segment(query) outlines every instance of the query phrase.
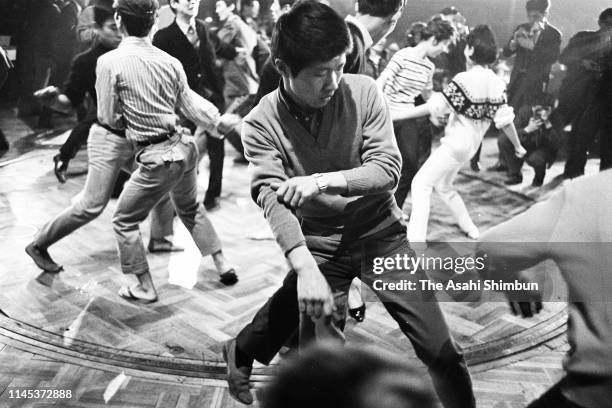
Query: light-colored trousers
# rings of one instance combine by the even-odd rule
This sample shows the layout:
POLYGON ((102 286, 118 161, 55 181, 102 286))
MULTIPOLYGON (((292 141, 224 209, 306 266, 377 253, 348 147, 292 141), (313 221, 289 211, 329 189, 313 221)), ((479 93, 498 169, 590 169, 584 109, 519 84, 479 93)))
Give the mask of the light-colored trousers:
POLYGON ((144 220, 151 209, 164 195, 169 194, 177 214, 193 238, 202 255, 206 256, 222 250, 220 240, 203 207, 197 198, 197 174, 198 152, 193 136, 175 135, 170 140, 145 147, 136 154, 137 167, 126 184, 118 201, 113 220, 113 226, 115 233, 123 272, 138 275, 148 272, 149 268, 139 228, 139 224, 144 220))
MULTIPOLYGON (((46 248, 99 216, 109 202, 119 173, 122 168, 130 170, 130 165, 135 152, 133 145, 125 138, 118 136, 95 123, 91 128, 88 140, 88 172, 84 188, 79 194, 71 205, 42 227, 36 242, 39 247, 46 248)), ((155 207, 151 214, 151 237, 159 239, 173 234, 173 207, 167 194, 155 207)))
POLYGON ((458 172, 464 163, 457 160, 451 153, 450 149, 443 144, 433 152, 416 174, 411 184, 412 208, 407 232, 409 242, 426 242, 427 229, 430 211, 431 194, 435 190, 450 210, 462 230, 467 233, 477 230, 469 214, 463 201, 458 193, 453 187, 453 182, 458 172))

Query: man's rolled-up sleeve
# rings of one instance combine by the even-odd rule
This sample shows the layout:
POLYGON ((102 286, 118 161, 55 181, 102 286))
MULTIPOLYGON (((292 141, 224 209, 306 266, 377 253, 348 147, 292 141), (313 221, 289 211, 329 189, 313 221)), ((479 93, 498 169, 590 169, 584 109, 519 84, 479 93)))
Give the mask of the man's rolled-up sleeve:
POLYGON ((298 220, 292 211, 283 204, 278 201, 275 191, 270 186, 273 182, 281 183, 289 178, 286 173, 282 161, 282 157, 278 148, 262 126, 246 118, 242 130, 242 139, 246 157, 249 162, 249 169, 251 180, 251 194, 254 201, 263 209, 264 215, 270 226, 277 242, 285 255, 293 249, 306 243, 298 220))
POLYGON ((399 180, 401 167, 401 157, 394 134, 393 126, 389 110, 380 89, 376 85, 372 79, 367 94, 361 108, 364 113, 361 154, 362 165, 356 168, 342 171, 348 186, 346 196, 373 195, 394 189, 397 185, 399 180))

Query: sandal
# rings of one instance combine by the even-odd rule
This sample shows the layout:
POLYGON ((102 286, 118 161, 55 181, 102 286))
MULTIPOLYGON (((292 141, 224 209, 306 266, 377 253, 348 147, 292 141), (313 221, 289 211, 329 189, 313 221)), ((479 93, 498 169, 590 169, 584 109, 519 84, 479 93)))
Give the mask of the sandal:
POLYGON ((151 299, 148 299, 135 296, 132 290, 129 286, 124 286, 126 287, 121 287, 119 291, 118 290, 118 295, 122 298, 128 301, 143 304, 147 304, 155 302, 158 300, 157 296, 151 299))

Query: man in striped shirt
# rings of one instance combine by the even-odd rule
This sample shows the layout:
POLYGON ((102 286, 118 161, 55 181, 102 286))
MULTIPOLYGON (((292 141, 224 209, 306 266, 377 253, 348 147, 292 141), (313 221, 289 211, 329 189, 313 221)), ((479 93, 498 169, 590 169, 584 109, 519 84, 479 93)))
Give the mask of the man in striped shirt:
POLYGON ((127 137, 137 148, 136 161, 138 165, 119 198, 113 220, 123 273, 136 275, 137 285, 121 288, 119 296, 146 304, 157 300, 157 293, 153 284, 139 230, 139 226, 151 209, 166 193, 170 194, 177 213, 190 233, 203 256, 212 254, 223 284, 233 284, 238 280, 234 270, 228 265, 222 253, 220 241, 202 206, 197 202, 197 150, 193 137, 186 135, 177 125, 179 119, 174 111, 179 111, 196 124, 211 132, 229 130, 237 121, 235 115, 220 115, 216 107, 190 89, 181 62, 153 46, 149 37, 158 9, 158 0, 117 0, 115 19, 123 38, 118 48, 98 59, 96 88, 98 103, 98 119, 102 124, 111 128, 125 127, 127 137))

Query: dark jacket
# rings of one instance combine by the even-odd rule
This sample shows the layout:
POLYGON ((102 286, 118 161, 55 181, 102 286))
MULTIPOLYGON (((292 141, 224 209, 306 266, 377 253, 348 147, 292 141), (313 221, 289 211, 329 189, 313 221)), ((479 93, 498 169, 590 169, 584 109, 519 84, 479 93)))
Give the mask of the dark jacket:
MULTIPOLYGON (((504 48, 503 54, 506 58, 516 54, 514 66, 508 87, 508 96, 510 104, 517 109, 524 104, 528 103, 530 97, 539 96, 545 91, 548 81, 552 64, 559 58, 561 42, 561 34, 559 30, 553 26, 547 23, 540 35, 532 51, 518 46, 514 52, 509 48, 510 40, 504 48)), ((517 27, 514 32, 518 31, 519 29, 530 30, 530 25, 527 23, 517 27)))
POLYGON ((214 63, 217 54, 223 58, 232 60, 237 54, 234 46, 219 41, 216 37, 210 35, 204 22, 196 19, 196 29, 200 42, 198 50, 190 42, 175 21, 169 26, 158 31, 154 37, 152 44, 179 60, 182 64, 186 74, 189 86, 195 91, 215 104, 219 109, 223 110, 223 80, 216 72, 214 63))
POLYGON ((592 31, 581 31, 572 37, 564 50, 560 56, 559 61, 567 67, 567 72, 560 89, 559 98, 559 110, 564 114, 568 122, 572 120, 586 108, 593 100, 597 91, 600 74, 588 70, 582 65, 582 61, 586 59, 597 61, 599 60, 600 54, 597 49, 598 45, 598 32, 592 31))

